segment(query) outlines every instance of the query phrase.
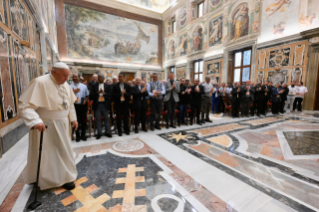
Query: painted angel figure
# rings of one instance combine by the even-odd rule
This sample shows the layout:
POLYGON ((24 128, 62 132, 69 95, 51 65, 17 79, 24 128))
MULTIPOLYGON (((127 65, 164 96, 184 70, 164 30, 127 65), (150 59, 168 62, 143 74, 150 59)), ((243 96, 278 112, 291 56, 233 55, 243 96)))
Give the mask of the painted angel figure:
POLYGON ((266 12, 270 12, 271 10, 272 14, 271 12, 267 17, 267 18, 274 14, 275 13, 280 9, 280 12, 284 12, 285 10, 285 4, 291 4, 291 0, 274 0, 278 3, 274 3, 270 5, 266 8, 266 12))

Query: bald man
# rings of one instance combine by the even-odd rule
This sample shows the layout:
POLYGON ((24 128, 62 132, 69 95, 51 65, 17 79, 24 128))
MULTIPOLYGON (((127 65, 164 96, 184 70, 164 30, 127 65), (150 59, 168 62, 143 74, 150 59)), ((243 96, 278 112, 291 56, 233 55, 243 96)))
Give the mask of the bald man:
POLYGON ((30 184, 36 182, 38 158, 39 154, 39 149, 40 131, 44 132, 43 137, 43 148, 41 165, 41 169, 39 177, 39 187, 42 190, 63 186, 66 190, 71 190, 75 188, 73 181, 77 179, 77 171, 71 145, 70 129, 72 125, 76 131, 78 127, 76 113, 74 107, 77 98, 71 88, 66 81, 69 79, 70 73, 69 67, 65 64, 60 62, 55 64, 51 73, 37 78, 32 81, 21 96, 19 102, 20 115, 26 126, 30 129, 29 138, 29 147, 25 183, 30 184))
POLYGON ((97 74, 93 74, 92 79, 93 80, 89 82, 88 87, 89 92, 91 93, 93 89, 95 84, 97 83, 98 79, 98 78, 97 74))

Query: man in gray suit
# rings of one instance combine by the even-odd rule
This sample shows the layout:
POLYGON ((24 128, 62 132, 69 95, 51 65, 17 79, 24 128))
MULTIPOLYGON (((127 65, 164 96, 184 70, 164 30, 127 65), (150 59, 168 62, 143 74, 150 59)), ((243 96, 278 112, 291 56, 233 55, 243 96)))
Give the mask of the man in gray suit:
POLYGON ((174 79, 175 77, 173 72, 169 73, 169 78, 165 84, 165 88, 166 92, 164 99, 164 100, 167 104, 166 126, 166 128, 169 128, 169 119, 170 121, 170 125, 172 128, 176 128, 174 125, 174 121, 175 113, 176 103, 179 102, 179 94, 180 90, 179 87, 179 83, 175 80, 174 79))

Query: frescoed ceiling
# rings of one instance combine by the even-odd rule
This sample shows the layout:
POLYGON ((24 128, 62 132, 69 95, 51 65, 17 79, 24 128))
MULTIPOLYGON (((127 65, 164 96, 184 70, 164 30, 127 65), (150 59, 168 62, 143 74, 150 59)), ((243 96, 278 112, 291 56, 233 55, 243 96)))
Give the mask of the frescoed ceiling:
POLYGON ((117 1, 129 4, 146 9, 147 9, 160 13, 162 13, 171 6, 173 2, 176 2, 176 0, 117 0, 117 1))

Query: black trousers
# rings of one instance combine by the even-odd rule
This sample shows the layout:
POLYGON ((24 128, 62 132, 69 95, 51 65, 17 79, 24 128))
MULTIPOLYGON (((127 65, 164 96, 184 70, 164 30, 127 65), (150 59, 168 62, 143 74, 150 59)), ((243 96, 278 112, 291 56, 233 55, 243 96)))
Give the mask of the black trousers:
MULTIPOLYGON (((111 109, 109 110, 110 114, 111 125, 114 126, 114 120, 113 115, 113 111, 111 107, 112 107, 111 103, 109 107, 111 109)), ((114 108, 114 110, 115 110, 115 109, 114 108)))
POLYGON ((280 113, 284 113, 284 111, 285 101, 281 101, 279 104, 279 111, 280 113))
POLYGON ((167 103, 167 108, 166 123, 168 126, 169 122, 170 120, 170 124, 173 125, 175 116, 176 103, 173 97, 171 96, 170 100, 167 103))
POLYGON ((200 118, 201 104, 197 104, 199 103, 195 104, 192 104, 191 107, 191 124, 193 123, 195 112, 196 112, 197 123, 201 122, 200 121, 200 118))
POLYGON ((249 114, 249 112, 251 104, 251 98, 249 97, 244 97, 244 98, 241 102, 241 115, 244 116, 248 116, 249 114))
POLYGON ((124 126, 124 130, 125 132, 129 132, 129 123, 128 119, 129 115, 129 109, 126 103, 120 103, 115 106, 116 108, 116 113, 117 125, 118 133, 122 133, 122 121, 123 119, 124 126))
POLYGON ((87 105, 79 104, 74 104, 76 112, 78 123, 78 129, 76 131, 76 136, 77 138, 81 137, 85 137, 86 133, 87 124, 86 120, 87 116, 87 105))
POLYGON ((218 105, 219 111, 219 112, 224 113, 225 109, 224 103, 223 100, 224 97, 222 96, 220 96, 218 97, 219 101, 218 99, 219 103, 219 107, 218 105))
POLYGON ((240 105, 240 99, 239 99, 235 98, 237 99, 232 99, 231 102, 232 106, 231 104, 232 108, 232 117, 239 117, 238 113, 240 105))
POLYGON ((140 122, 141 122, 142 126, 142 129, 146 129, 146 125, 145 127, 146 121, 146 115, 147 109, 141 108, 137 108, 139 109, 134 109, 135 119, 135 127, 138 127, 140 122))
POLYGON ((297 106, 298 108, 297 107, 298 111, 302 111, 302 106, 301 106, 303 99, 304 98, 296 97, 293 104, 293 108, 294 112, 297 106))
POLYGON ((265 115, 266 115, 267 106, 268 102, 268 97, 266 97, 261 100, 260 114, 265 115))
POLYGON ((261 116, 259 115, 264 113, 262 113, 264 107, 263 104, 263 99, 259 97, 256 101, 255 99, 254 108, 256 111, 257 116, 261 116))
POLYGON ((151 99, 150 105, 151 109, 151 115, 150 126, 153 127, 154 125, 154 121, 156 122, 155 125, 155 127, 160 127, 159 122, 160 122, 160 118, 162 111, 162 99, 151 99))
POLYGON ((278 102, 272 102, 272 113, 274 114, 278 114, 280 105, 280 104, 279 100, 278 102))

